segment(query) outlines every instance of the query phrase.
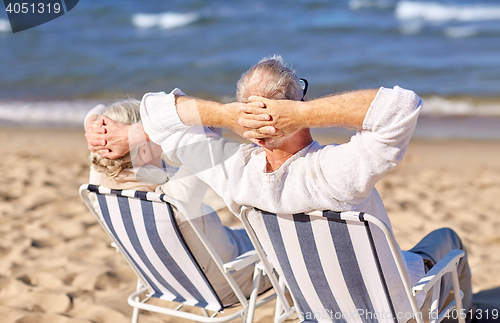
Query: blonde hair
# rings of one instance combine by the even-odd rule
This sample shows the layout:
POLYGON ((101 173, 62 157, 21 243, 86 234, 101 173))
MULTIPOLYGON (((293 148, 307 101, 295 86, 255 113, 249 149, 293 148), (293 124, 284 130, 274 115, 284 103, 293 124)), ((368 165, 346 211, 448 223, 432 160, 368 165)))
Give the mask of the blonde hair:
MULTIPOLYGON (((99 116, 103 115, 115 121, 130 125, 141 121, 140 112, 140 101, 133 99, 127 99, 127 100, 115 102, 106 108, 99 116)), ((130 152, 129 152, 122 157, 115 159, 106 158, 97 153, 90 153, 90 161, 96 171, 103 173, 107 176, 114 178, 123 170, 133 167, 130 152)))
POLYGON ((301 100, 302 92, 300 80, 292 69, 284 63, 281 56, 275 55, 271 57, 263 59, 243 74, 237 83, 237 89, 236 96, 238 101, 248 103, 248 98, 253 95, 264 97, 269 99, 284 100, 301 100))

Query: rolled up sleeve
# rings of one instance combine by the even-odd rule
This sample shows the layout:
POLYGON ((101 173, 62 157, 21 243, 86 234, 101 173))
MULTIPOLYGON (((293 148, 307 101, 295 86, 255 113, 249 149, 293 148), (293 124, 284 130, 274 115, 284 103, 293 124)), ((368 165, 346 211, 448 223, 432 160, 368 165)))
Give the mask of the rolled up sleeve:
POLYGON ((415 128, 422 105, 422 101, 414 92, 398 87, 391 89, 381 88, 372 103, 363 122, 363 130, 357 133, 348 143, 336 146, 327 146, 321 152, 315 172, 321 178, 322 185, 326 185, 333 198, 351 203, 358 203, 363 199, 369 197, 376 183, 390 170, 402 161, 415 128))
POLYGON ((415 128, 422 105, 422 100, 412 91, 406 90, 397 86, 392 89, 381 88, 377 94, 368 111, 363 124, 363 140, 368 147, 388 161, 399 163, 403 158, 409 142, 415 128))
POLYGON ((141 103, 141 116, 145 131, 149 136, 151 140, 161 146, 164 154, 171 160, 185 165, 196 176, 209 185, 221 196, 229 195, 227 188, 228 171, 226 164, 239 148, 239 144, 227 142, 214 130, 201 126, 185 126, 178 115, 175 100, 175 95, 184 95, 180 90, 176 89, 168 94, 163 92, 157 93, 149 93, 144 96, 141 103))

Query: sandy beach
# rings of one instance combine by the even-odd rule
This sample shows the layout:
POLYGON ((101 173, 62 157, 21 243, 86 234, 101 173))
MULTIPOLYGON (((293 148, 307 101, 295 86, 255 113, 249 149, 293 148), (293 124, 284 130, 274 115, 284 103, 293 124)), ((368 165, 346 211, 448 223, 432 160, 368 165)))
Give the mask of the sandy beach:
MULTIPOLYGON (((135 289, 137 279, 124 260, 110 245, 109 239, 79 198, 78 187, 88 180, 87 148, 82 130, 44 130, 4 128, 0 130, 0 143, 3 149, 0 153, 0 224, 0 323, 41 323, 114 323, 129 322, 132 311, 125 298, 135 289)), ((411 143, 404 162, 386 176, 377 187, 389 213, 397 240, 403 249, 409 249, 431 230, 446 226, 455 230, 468 248, 474 291, 498 295, 500 281, 500 141, 434 140, 414 139, 411 143)), ((156 314, 142 314, 140 323, 173 322, 187 322, 156 314)), ((273 314, 273 305, 257 311, 255 322, 271 322, 273 314)), ((234 225, 239 220, 223 211, 223 222, 234 225)), ((485 301, 500 309, 500 299, 487 296, 485 301)), ((346 139, 322 137, 319 141, 325 143, 346 139)))

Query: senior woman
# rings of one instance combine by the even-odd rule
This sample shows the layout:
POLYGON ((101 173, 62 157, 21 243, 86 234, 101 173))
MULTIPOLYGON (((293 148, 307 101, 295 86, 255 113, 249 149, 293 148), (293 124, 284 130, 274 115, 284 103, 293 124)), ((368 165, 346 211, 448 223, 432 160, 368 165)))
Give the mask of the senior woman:
MULTIPOLYGON (((216 212, 202 201, 209 186, 190 173, 188 169, 182 166, 178 169, 167 164, 161 159, 161 149, 157 144, 147 142, 145 137, 141 139, 135 138, 137 145, 122 157, 113 160, 102 156, 97 152, 91 152, 90 183, 104 186, 113 189, 130 189, 163 193, 168 195, 186 204, 206 236, 221 258, 223 262, 227 262, 254 248, 243 228, 230 228, 223 226, 216 212)), ((188 222, 182 220, 184 215, 174 212, 181 233, 194 256, 206 275, 223 304, 228 305, 238 301, 234 293, 188 222)), ((91 110, 87 115, 85 122, 86 130, 104 122, 101 120, 112 120, 129 125, 138 124, 140 120, 140 101, 130 99, 117 102, 107 107, 100 105, 91 110)), ((252 289, 252 283, 254 268, 249 266, 232 274, 245 296, 249 297, 252 289)), ((265 275, 261 281, 260 292, 272 286, 265 275)))

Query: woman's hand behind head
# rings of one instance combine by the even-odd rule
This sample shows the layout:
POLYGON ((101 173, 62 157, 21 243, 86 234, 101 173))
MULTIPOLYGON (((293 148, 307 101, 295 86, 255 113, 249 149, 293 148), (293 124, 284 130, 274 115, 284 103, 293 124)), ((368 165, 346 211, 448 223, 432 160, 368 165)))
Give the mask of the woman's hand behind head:
POLYGON ((129 152, 129 132, 133 125, 128 125, 120 122, 114 121, 105 116, 100 116, 99 119, 89 124, 85 134, 87 141, 89 150, 92 152, 99 152, 104 158, 115 159, 123 156, 129 152))

